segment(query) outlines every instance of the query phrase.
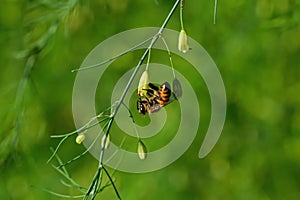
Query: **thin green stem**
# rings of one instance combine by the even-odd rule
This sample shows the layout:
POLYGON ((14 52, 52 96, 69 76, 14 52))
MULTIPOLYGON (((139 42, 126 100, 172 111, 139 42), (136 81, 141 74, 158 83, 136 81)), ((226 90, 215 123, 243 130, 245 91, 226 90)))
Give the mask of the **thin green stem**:
POLYGON ((127 105, 123 103, 123 105, 127 110, 129 112, 129 116, 132 120, 133 126, 136 133, 138 139, 140 139, 140 137, 137 130, 134 118, 132 113, 127 105))
MULTIPOLYGON (((109 121, 107 126, 103 141, 103 144, 106 144, 107 137, 109 133, 111 126, 113 122, 114 118, 112 117, 109 121)), ((101 148, 99 159, 99 164, 98 168, 101 168, 103 164, 104 155, 105 149, 105 145, 102 145, 101 148)))
POLYGON ((146 67, 146 71, 148 71, 150 60, 151 54, 151 50, 150 48, 148 55, 148 57, 146 67))
POLYGON ((53 165, 52 167, 58 172, 67 180, 68 180, 73 187, 78 189, 80 191, 84 193, 85 191, 86 193, 86 188, 83 187, 77 183, 67 174, 64 174, 66 173, 62 170, 61 169, 57 169, 57 167, 53 165))
POLYGON ((38 188, 41 189, 43 191, 58 197, 65 198, 69 198, 76 199, 84 197, 84 195, 80 195, 74 196, 66 195, 54 192, 50 190, 43 188, 38 188))
POLYGON ((133 51, 139 47, 145 44, 153 39, 153 37, 152 37, 150 38, 149 38, 140 43, 125 51, 117 55, 97 64, 84 67, 79 68, 77 69, 73 69, 72 72, 76 72, 84 70, 90 69, 101 66, 117 59, 120 57, 121 57, 127 54, 128 53, 133 51))
MULTIPOLYGON (((80 191, 82 192, 86 192, 86 188, 85 188, 81 186, 72 179, 69 174, 65 167, 63 167, 60 169, 59 169, 55 166, 53 164, 53 168, 56 170, 68 180, 72 186, 76 188, 80 191)), ((55 157, 59 165, 60 164, 61 166, 62 162, 59 156, 56 153, 55 157)), ((52 150, 53 152, 53 149, 52 150)))
MULTIPOLYGON (((94 123, 90 125, 89 124, 94 120, 96 119, 92 119, 86 124, 82 127, 72 132, 66 134, 58 135, 52 135, 49 137, 54 138, 58 138, 74 135, 74 134, 83 132, 103 122, 106 120, 108 120, 108 118, 105 118, 101 119, 101 120, 94 123)), ((107 115, 106 117, 108 117, 107 115)))
POLYGON ((181 0, 180 11, 180 18, 181 30, 184 30, 183 17, 183 12, 184 4, 184 0, 181 0))
POLYGON ((53 152, 49 159, 48 159, 47 163, 49 163, 57 153, 58 151, 58 150, 62 144, 68 137, 67 136, 62 139, 60 141, 56 148, 53 152))
POLYGON ((91 193, 92 192, 94 192, 93 196, 92 194, 93 197, 96 191, 96 187, 98 182, 98 178, 99 179, 102 168, 98 168, 96 173, 90 186, 84 197, 84 200, 87 200, 91 193))
POLYGON ((171 53, 167 44, 163 36, 161 36, 161 38, 167 50, 169 57, 170 64, 171 66, 174 79, 176 78, 176 76, 173 63, 171 53))
POLYGON ((119 194, 117 189, 114 183, 114 182, 108 172, 104 166, 103 169, 107 175, 113 187, 118 198, 121 199, 120 194, 119 194))
POLYGON ((218 0, 215 0, 214 3, 214 16, 213 23, 216 24, 216 20, 217 8, 218 0))

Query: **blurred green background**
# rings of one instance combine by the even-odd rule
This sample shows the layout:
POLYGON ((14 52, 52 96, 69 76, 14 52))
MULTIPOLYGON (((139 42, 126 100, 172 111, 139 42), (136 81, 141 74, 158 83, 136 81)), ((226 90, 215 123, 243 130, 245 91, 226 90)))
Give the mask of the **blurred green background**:
MULTIPOLYGON (((201 121, 199 132, 192 145, 184 155, 171 165, 158 171, 142 174, 115 173, 116 184, 123 199, 171 199, 175 200, 190 199, 232 199, 241 200, 260 199, 264 200, 273 199, 300 199, 300 97, 300 66, 300 0, 294 0, 220 1, 218 5, 217 24, 213 25, 213 1, 201 1, 191 0, 186 2, 184 13, 184 22, 188 34, 202 45, 216 62, 225 84, 228 102, 226 122, 220 139, 211 153, 204 159, 198 159, 198 151, 209 121, 210 113, 210 104, 208 94, 202 81, 194 80, 193 88, 200 93, 201 121)), ((51 153, 49 148, 57 144, 58 140, 50 139, 50 135, 69 132, 74 129, 71 106, 73 84, 76 74, 70 71, 78 67, 89 52, 102 41, 115 34, 132 28, 160 26, 175 1, 165 0, 106 0, 74 1, 2 0, 0 10, 0 43, 1 47, 0 100, 0 197, 5 200, 62 199, 42 191, 41 187, 67 194, 76 194, 60 184, 60 175, 46 162, 51 153)), ((88 155, 68 167, 73 178, 88 188, 97 166, 97 162, 92 156, 88 155)), ((75 138, 68 141, 60 152, 61 157, 66 160, 82 151, 83 147, 75 144, 75 138)), ((131 56, 108 73, 120 75, 128 70, 123 65, 134 66, 140 57, 131 56)), ((166 27, 179 31, 179 9, 166 27)), ((116 199, 111 186, 102 192, 97 199, 116 199)), ((109 102, 104 92, 97 101, 104 105, 109 102)), ((157 55, 153 60, 162 58, 157 55)), ((190 72, 191 80, 194 73, 190 72)), ((169 58, 164 54, 164 60, 169 58)))

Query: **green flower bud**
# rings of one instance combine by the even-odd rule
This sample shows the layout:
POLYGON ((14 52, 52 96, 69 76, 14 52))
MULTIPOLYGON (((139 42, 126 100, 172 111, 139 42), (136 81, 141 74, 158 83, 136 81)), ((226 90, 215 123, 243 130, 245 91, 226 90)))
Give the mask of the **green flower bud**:
POLYGON ((138 95, 141 96, 145 96, 147 91, 145 90, 148 89, 149 79, 148 71, 146 69, 142 74, 140 80, 139 79, 138 91, 138 95))
POLYGON ((140 140, 138 142, 138 154, 140 159, 142 160, 146 159, 147 155, 147 149, 144 143, 140 140))
POLYGON ((81 144, 85 139, 85 134, 81 134, 83 133, 79 134, 76 138, 76 142, 77 144, 81 144))
POLYGON ((178 46, 179 51, 183 52, 184 53, 185 53, 190 49, 188 43, 188 38, 186 33, 184 29, 182 29, 179 35, 178 46))

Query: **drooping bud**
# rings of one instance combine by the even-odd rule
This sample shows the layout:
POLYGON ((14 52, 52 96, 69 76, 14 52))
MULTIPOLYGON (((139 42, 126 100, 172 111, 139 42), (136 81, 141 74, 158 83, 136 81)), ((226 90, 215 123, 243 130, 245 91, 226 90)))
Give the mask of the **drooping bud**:
POLYGON ((141 96, 145 96, 147 92, 149 81, 149 77, 148 70, 145 70, 142 74, 140 80, 139 79, 138 91, 138 95, 141 96))
POLYGON ((190 49, 188 43, 188 38, 186 33, 184 29, 183 28, 180 32, 178 42, 178 47, 179 51, 180 51, 184 53, 185 53, 190 49))
POLYGON ((138 142, 138 154, 140 159, 142 160, 146 159, 147 155, 147 149, 144 143, 140 140, 138 142))
POLYGON ((77 144, 81 144, 85 139, 85 134, 84 133, 80 133, 76 138, 76 142, 77 144))
POLYGON ((176 77, 173 81, 173 92, 175 96, 176 99, 180 98, 182 95, 182 88, 180 83, 178 79, 176 77))
POLYGON ((101 142, 101 146, 105 148, 103 149, 107 149, 109 147, 110 141, 110 134, 107 134, 107 136, 105 135, 103 135, 101 142), (106 141, 105 139, 106 137, 106 141))

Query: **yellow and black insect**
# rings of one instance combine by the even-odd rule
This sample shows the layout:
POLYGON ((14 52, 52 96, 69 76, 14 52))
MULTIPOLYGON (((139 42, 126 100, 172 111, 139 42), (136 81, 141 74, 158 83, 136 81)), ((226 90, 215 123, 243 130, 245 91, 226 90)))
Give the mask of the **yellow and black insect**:
POLYGON ((141 115, 145 115, 147 113, 151 114, 160 110, 161 107, 165 106, 175 100, 174 95, 171 90, 170 83, 166 82, 159 86, 159 87, 151 83, 148 84, 148 88, 143 90, 146 90, 146 94, 142 96, 140 94, 137 101, 137 108, 139 112, 141 115))

